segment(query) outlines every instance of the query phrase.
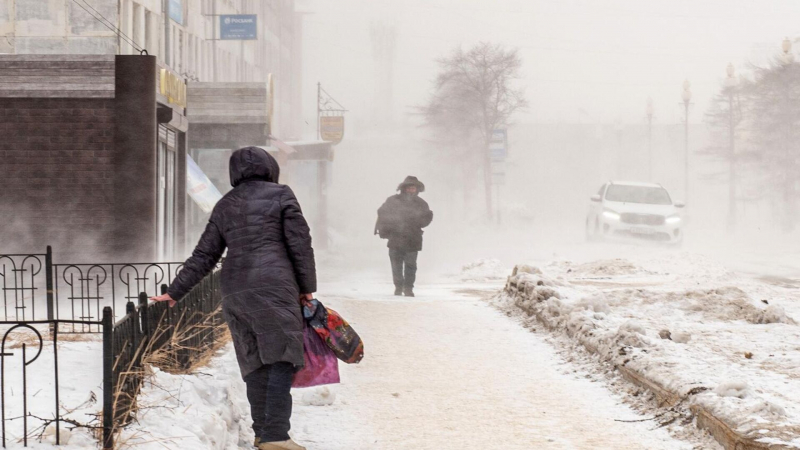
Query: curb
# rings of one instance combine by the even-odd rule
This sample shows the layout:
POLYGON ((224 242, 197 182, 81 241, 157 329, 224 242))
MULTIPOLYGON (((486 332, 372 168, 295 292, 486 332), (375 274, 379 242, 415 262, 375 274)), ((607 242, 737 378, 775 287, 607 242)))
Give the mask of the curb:
MULTIPOLYGON (((701 406, 695 404, 690 406, 689 410, 695 419, 696 427, 709 433, 721 445, 727 450, 789 450, 793 447, 777 444, 769 444, 758 442, 737 432, 728 424, 701 406)), ((515 267, 512 276, 508 278, 504 291, 514 299, 514 306, 529 316, 533 316, 539 322, 552 331, 564 331, 569 337, 574 339, 588 351, 599 356, 603 357, 594 345, 567 327, 562 327, 552 321, 534 308, 527 308, 520 304, 519 300, 536 300, 530 297, 536 286, 526 286, 526 282, 514 279, 518 272, 518 267, 515 267)), ((671 407, 676 405, 684 399, 679 393, 669 390, 637 371, 628 367, 614 364, 615 369, 628 381, 654 394, 659 407, 671 407)))

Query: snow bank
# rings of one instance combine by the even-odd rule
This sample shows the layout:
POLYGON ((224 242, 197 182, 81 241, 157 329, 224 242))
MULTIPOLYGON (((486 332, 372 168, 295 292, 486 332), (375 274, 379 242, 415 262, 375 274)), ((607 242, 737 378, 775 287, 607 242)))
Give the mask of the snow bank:
POLYGON ((460 280, 465 281, 474 281, 481 282, 485 281, 502 280, 506 278, 508 272, 507 268, 503 266, 499 260, 495 259, 480 259, 469 264, 463 266, 459 275, 460 280))
MULTIPOLYGON (((139 409, 136 422, 123 430, 118 440, 121 445, 147 450, 151 449, 178 448, 226 449, 251 448, 254 437, 251 426, 245 386, 235 362, 222 356, 213 359, 208 367, 193 375, 173 375, 154 368, 152 376, 148 377, 139 396, 139 409)), ((230 345, 219 353, 223 355, 231 352, 230 345)))
POLYGON ((562 261, 544 266, 544 270, 528 266, 518 266, 508 279, 505 292, 495 301, 542 322, 550 329, 563 331, 616 367, 625 367, 684 399, 685 404, 703 408, 743 435, 761 442, 800 449, 800 406, 796 400, 800 394, 800 354, 796 343, 800 333, 794 317, 800 317, 800 302, 787 301, 787 295, 798 295, 752 281, 745 282, 727 271, 700 258, 687 257, 644 261, 608 260, 578 265, 562 261), (586 284, 587 277, 603 277, 600 283, 586 284))

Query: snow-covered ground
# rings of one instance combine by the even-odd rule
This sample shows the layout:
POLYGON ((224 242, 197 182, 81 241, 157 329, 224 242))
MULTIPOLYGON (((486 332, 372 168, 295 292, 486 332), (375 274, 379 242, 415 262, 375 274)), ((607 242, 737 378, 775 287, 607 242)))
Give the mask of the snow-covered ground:
POLYGON ((637 247, 638 252, 629 251, 626 258, 574 261, 562 258, 536 264, 537 268, 518 277, 536 290, 523 307, 534 311, 598 349, 607 360, 630 367, 671 390, 684 394, 693 389, 706 389, 692 400, 735 427, 738 431, 767 443, 777 443, 800 448, 800 406, 796 403, 800 390, 800 294, 791 279, 773 277, 754 271, 754 275, 745 275, 730 268, 745 266, 735 261, 728 263, 688 252, 655 250, 647 247, 637 247))
MULTIPOLYGON (((532 333, 476 297, 475 291, 490 293, 499 289, 502 283, 447 284, 420 286, 417 299, 391 296, 391 285, 362 279, 358 282, 327 283, 320 287, 321 299, 348 319, 366 342, 366 356, 360 365, 341 365, 342 384, 294 391, 293 438, 313 450, 418 448, 423 449, 579 449, 616 448, 639 449, 691 449, 695 446, 672 437, 665 429, 655 429, 652 422, 619 422, 643 419, 603 385, 602 380, 564 361, 543 337, 532 333)), ((127 428, 120 440, 130 447, 146 449, 183 448, 231 449, 248 447, 253 439, 243 382, 239 378, 230 345, 201 373, 184 377, 158 373, 142 395, 139 423, 127 428)))
MULTIPOLYGON (((29 448, 52 448, 55 443, 55 425, 45 423, 55 417, 55 379, 53 342, 45 340, 39 357, 34 360, 39 348, 38 340, 32 331, 18 328, 9 334, 5 351, 14 355, 4 357, 3 379, 5 392, 5 403, 7 444, 9 448, 22 447, 23 427, 23 410, 22 343, 26 343, 26 358, 30 363, 27 368, 27 396, 28 412, 33 416, 28 419, 29 448)), ((102 343, 97 335, 62 336, 58 346, 58 355, 61 415, 66 419, 78 424, 95 427, 103 424, 96 416, 102 408, 102 343)), ((75 425, 67 423, 61 423, 61 435, 62 447, 68 450, 94 448, 98 441, 93 438, 90 430, 83 428, 71 431, 75 425)))
MULTIPOLYGON (((712 449, 716 445, 688 424, 674 423, 664 428, 649 419, 656 413, 641 397, 631 398, 628 383, 608 375, 601 361, 570 345, 570 341, 540 327, 528 328, 531 322, 508 316, 483 300, 500 291, 512 267, 506 255, 484 258, 432 269, 422 257, 417 298, 392 297, 387 259, 358 270, 348 262, 322 258, 320 299, 341 313, 355 326, 366 342, 366 359, 356 366, 341 365, 342 383, 331 388, 295 390, 294 437, 310 449, 431 449, 516 448, 571 449, 575 448, 712 449)), ((665 385, 682 392, 700 386, 709 389, 697 397, 753 433, 796 444, 798 374, 800 304, 796 290, 796 274, 787 255, 773 272, 766 257, 750 265, 694 252, 647 247, 576 244, 572 246, 537 247, 525 257, 543 272, 532 279, 544 281, 562 298, 546 304, 571 326, 591 326, 598 341, 665 385)), ((245 392, 231 348, 226 346, 207 367, 192 375, 179 376, 156 371, 141 395, 138 419, 117 438, 122 448, 196 448, 229 449, 250 447, 253 438, 245 392)), ((60 348, 62 410, 77 408, 68 417, 87 424, 101 408, 101 360, 85 356, 100 354, 100 342, 61 342, 60 348)), ((52 416, 52 358, 47 343, 40 360, 29 367, 31 409, 39 418, 52 416)), ((19 407, 19 369, 11 363, 5 368, 11 418, 19 407)), ((69 435, 68 450, 97 445, 85 430, 77 430, 69 435)), ((46 432, 43 442, 32 448, 49 448, 54 438, 46 432)), ((18 437, 19 420, 9 422, 11 434, 18 437)))
MULTIPOLYGON (((391 296, 391 284, 362 278, 322 284, 319 298, 348 318, 366 342, 366 357, 360 365, 341 365, 342 384, 329 387, 294 391, 293 437, 313 450, 362 449, 471 449, 494 448, 517 449, 586 449, 609 448, 648 449, 692 449, 694 445, 677 439, 651 422, 622 422, 645 418, 624 404, 621 397, 607 388, 604 380, 563 359, 543 335, 532 333, 478 298, 475 293, 488 295, 502 288, 502 281, 420 285, 417 299, 391 296)), ((140 411, 137 422, 126 428, 118 440, 122 448, 152 449, 183 448, 233 449, 250 447, 253 438, 244 385, 239 376, 232 348, 228 346, 205 368, 194 374, 179 376, 156 371, 140 397, 140 411)), ((98 378, 69 377, 70 390, 87 396, 89 388, 100 386, 98 378)), ((87 448, 91 440, 84 432, 74 432, 66 449, 87 448)), ((61 402, 67 405, 82 401, 76 396, 61 402)), ((95 343, 64 343, 77 348, 95 343)), ((72 376, 89 371, 72 368, 72 376)))

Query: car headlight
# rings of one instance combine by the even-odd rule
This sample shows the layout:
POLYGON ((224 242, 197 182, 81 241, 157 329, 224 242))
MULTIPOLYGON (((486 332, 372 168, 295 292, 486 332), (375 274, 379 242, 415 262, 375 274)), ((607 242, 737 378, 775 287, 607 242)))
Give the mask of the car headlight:
POLYGON ((617 213, 612 211, 607 210, 603 212, 603 216, 608 219, 613 220, 620 220, 621 216, 617 213))
POLYGON ((677 216, 669 216, 671 217, 667 217, 665 221, 668 224, 673 225, 678 223, 681 221, 681 217, 677 216))

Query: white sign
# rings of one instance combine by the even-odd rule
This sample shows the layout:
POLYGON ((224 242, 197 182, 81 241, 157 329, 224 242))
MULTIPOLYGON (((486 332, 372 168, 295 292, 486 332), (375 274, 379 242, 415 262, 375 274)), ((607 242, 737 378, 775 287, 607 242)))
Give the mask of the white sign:
POLYGON ((187 154, 187 192, 190 196, 204 212, 209 213, 212 211, 215 205, 222 197, 222 195, 191 157, 187 154))

